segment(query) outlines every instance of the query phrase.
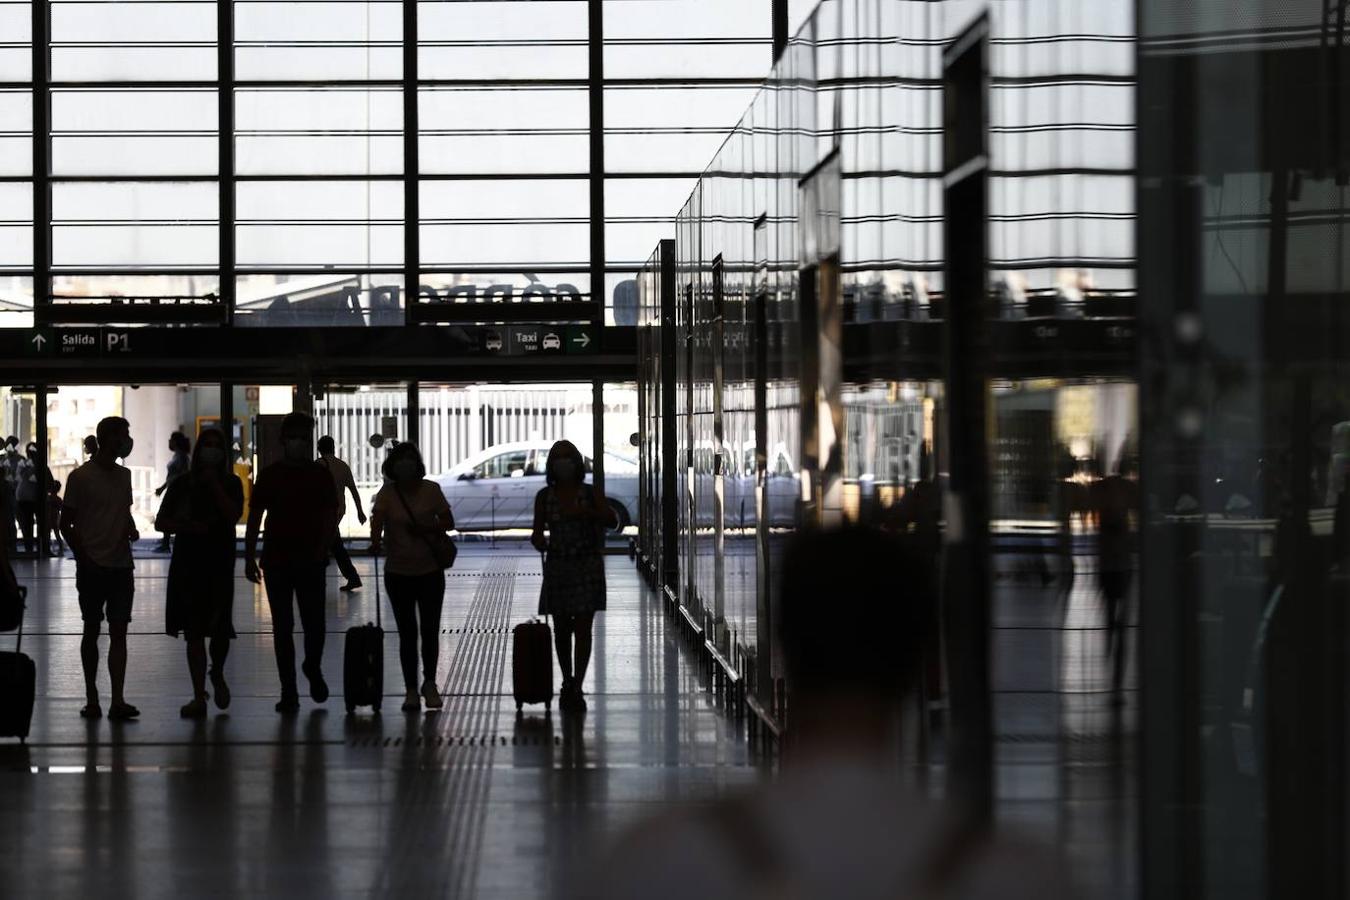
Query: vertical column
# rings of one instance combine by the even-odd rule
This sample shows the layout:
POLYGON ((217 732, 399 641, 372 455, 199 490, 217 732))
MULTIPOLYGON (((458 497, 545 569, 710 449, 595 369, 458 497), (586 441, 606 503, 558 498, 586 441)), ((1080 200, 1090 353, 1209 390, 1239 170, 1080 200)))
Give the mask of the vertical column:
MULTIPOLYGON (((408 382, 406 388, 406 411, 407 423, 405 429, 406 440, 421 447, 420 434, 420 383, 415 379, 408 382)), ((423 450, 424 457, 428 454, 423 450)))
POLYGON ((590 228, 589 241, 591 297, 596 303, 592 323, 598 327, 604 324, 606 250, 605 243, 605 213, 604 96, 604 83, 603 0, 588 0, 589 104, 589 146, 590 228))
MULTIPOLYGON (((236 252, 235 231, 236 211, 234 122, 234 102, 235 72, 233 51, 234 37, 234 0, 217 0, 218 131, 219 241, 218 245, 219 295, 223 308, 224 324, 231 324, 234 314, 236 287, 236 252)), ((226 439, 230 440, 230 433, 226 431, 226 439)))
POLYGON ((231 452, 229 448, 234 442, 233 429, 234 408, 233 401, 234 384, 232 382, 222 381, 219 386, 219 419, 221 432, 225 439, 227 446, 227 454, 231 452))
POLYGON ((593 465, 592 482, 596 490, 603 493, 605 488, 604 465, 604 442, 605 438, 604 419, 604 380, 593 380, 592 385, 592 408, 593 412, 592 435, 592 457, 593 465))
POLYGON ((771 25, 773 48, 773 61, 776 65, 786 48, 789 37, 788 30, 789 25, 788 20, 788 0, 771 0, 771 25))
POLYGON ((418 98, 418 0, 403 0, 403 124, 404 250, 403 274, 404 278, 404 323, 412 321, 412 307, 418 298, 420 279, 420 201, 418 177, 420 170, 418 137, 419 131, 418 98))
POLYGON ((677 416, 677 302, 675 241, 667 239, 660 242, 659 296, 660 300, 660 393, 661 451, 662 541, 663 586, 677 596, 679 591, 679 506, 680 498, 678 476, 679 420, 677 416))
POLYGON ((33 256, 33 281, 35 324, 45 324, 45 307, 49 304, 51 257, 50 105, 50 8, 48 0, 32 0, 31 8, 32 50, 32 92, 33 256))
POLYGON ((49 521, 47 500, 50 480, 48 428, 47 385, 38 383, 35 387, 34 397, 35 413, 35 441, 38 447, 39 475, 37 485, 38 493, 36 514, 37 558, 49 558, 49 531, 58 524, 49 521))
POLYGON ((988 94, 988 17, 983 15, 943 51, 944 129, 944 277, 948 309, 945 383, 949 408, 950 486, 944 554, 944 628, 949 658, 952 722, 949 759, 950 791, 979 828, 991 824, 993 799, 992 726, 989 662, 990 609, 988 460, 987 455, 988 365, 987 214, 988 167, 986 102, 988 94))

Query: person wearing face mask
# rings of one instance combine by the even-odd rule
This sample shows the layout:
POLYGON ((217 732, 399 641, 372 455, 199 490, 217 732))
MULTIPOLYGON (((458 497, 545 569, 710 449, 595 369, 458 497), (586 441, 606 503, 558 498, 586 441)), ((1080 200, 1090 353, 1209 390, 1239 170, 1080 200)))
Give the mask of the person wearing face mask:
POLYGON ((387 548, 384 579, 399 632, 401 665, 406 689, 403 711, 418 711, 423 699, 428 709, 439 709, 443 703, 436 684, 439 651, 438 636, 446 578, 430 541, 437 532, 448 532, 454 528, 453 514, 438 484, 426 479, 423 460, 415 444, 404 442, 393 447, 381 468, 387 480, 374 499, 371 522, 371 552, 378 555, 387 548), (419 616, 420 620, 423 676, 419 695, 417 675, 419 616))
POLYGON ((43 496, 43 484, 50 481, 50 474, 39 458, 39 449, 37 443, 29 442, 25 448, 25 454, 17 471, 16 504, 19 527, 23 538, 24 549, 31 554, 36 552, 37 546, 36 524, 38 505, 43 496))
POLYGON ((272 619, 275 655, 281 684, 281 697, 275 707, 281 713, 293 713, 299 708, 293 635, 294 611, 298 607, 304 638, 304 660, 301 668, 309 682, 311 698, 318 704, 326 701, 330 693, 322 672, 322 658, 325 641, 325 574, 331 543, 338 525, 336 496, 330 474, 314 459, 314 420, 303 412, 285 415, 280 430, 284 458, 261 469, 249 498, 249 512, 245 540, 245 576, 256 584, 264 584, 272 619), (265 515, 266 525, 260 562, 257 556, 257 542, 265 515))
POLYGON ((240 480, 231 472, 224 436, 214 427, 201 433, 186 476, 174 480, 168 487, 156 519, 156 529, 175 536, 167 581, 166 634, 185 637, 193 697, 179 712, 185 718, 204 718, 207 713, 207 640, 210 644, 210 678, 217 708, 224 710, 230 705, 230 692, 224 677, 224 666, 235 631, 232 624, 235 548, 235 527, 243 507, 243 489, 240 480))
POLYGON ((558 441, 549 451, 546 466, 546 486, 536 495, 532 544, 546 556, 539 614, 553 616, 555 644, 563 681, 559 696, 560 708, 572 713, 586 708, 582 687, 591 655, 594 614, 606 608, 606 589, 603 550, 605 528, 617 525, 617 516, 601 491, 584 483, 584 458, 572 442, 558 441))
POLYGON ((92 458, 68 475, 60 529, 77 562, 76 584, 84 627, 81 649, 87 701, 80 714, 87 719, 102 716, 97 686, 98 648, 102 620, 107 617, 110 638, 108 661, 112 692, 109 719, 133 719, 140 711, 124 700, 124 689, 127 660, 127 630, 131 617, 134 592, 133 562, 130 544, 139 538, 131 513, 132 495, 130 471, 117 462, 128 458, 134 446, 126 419, 108 416, 97 425, 98 450, 92 458))

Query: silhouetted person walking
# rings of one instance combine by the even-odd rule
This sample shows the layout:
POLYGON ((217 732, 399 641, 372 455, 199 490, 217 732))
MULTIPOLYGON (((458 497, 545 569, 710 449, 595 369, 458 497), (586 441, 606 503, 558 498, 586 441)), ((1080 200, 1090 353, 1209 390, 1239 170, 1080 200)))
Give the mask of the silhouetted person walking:
POLYGON ((580 711, 586 708, 582 687, 592 651, 594 615, 606 608, 606 584, 603 555, 605 528, 617 525, 617 518, 602 492, 585 483, 584 457, 570 441, 557 441, 551 448, 546 461, 546 487, 538 492, 535 502, 532 543, 542 553, 546 553, 539 614, 553 616, 555 644, 563 682, 558 698, 563 711, 580 711))
POLYGON ((584 896, 665 900, 790 897, 802 900, 925 898, 960 900, 1058 900, 1073 893, 1051 855, 1036 846, 989 835, 983 825, 904 786, 900 727, 917 681, 929 617, 924 601, 909 594, 912 558, 902 543, 871 529, 849 528, 796 536, 783 556, 780 632, 790 696, 781 775, 773 784, 659 818, 632 831, 604 861, 595 876, 597 890, 584 896))
POLYGON ((17 502, 16 498, 19 476, 19 469, 23 459, 18 449, 18 436, 11 435, 6 438, 3 451, 0 455, 0 536, 9 548, 18 549, 17 512, 17 502))
POLYGON ((1126 661, 1126 637, 1130 616, 1129 596, 1134 564, 1134 538, 1131 517, 1137 506, 1137 487, 1133 477, 1133 462, 1122 457, 1119 472, 1095 483, 1093 489, 1095 510, 1098 521, 1098 567, 1100 586, 1106 607, 1107 653, 1113 664, 1112 687, 1118 692, 1123 684, 1126 661))
MULTIPOLYGON (((170 435, 168 446, 172 454, 171 459, 167 466, 166 478, 165 482, 155 489, 155 496, 160 497, 176 481, 188 473, 189 465, 190 441, 183 433, 176 431, 170 435)), ((163 533, 160 541, 155 548, 158 552, 166 552, 170 550, 171 543, 169 534, 163 533)))
POLYGON ((330 694, 322 673, 322 657, 325 640, 325 570, 337 521, 337 505, 331 477, 313 457, 313 419, 302 413, 292 413, 284 417, 281 428, 283 459, 262 469, 251 493, 245 543, 245 575, 252 583, 264 583, 272 619, 275 653, 282 693, 276 706, 277 712, 293 712, 299 708, 295 669, 294 628, 294 607, 298 607, 304 638, 305 657, 302 668, 309 682, 312 700, 323 704, 330 694), (256 552, 259 530, 266 516, 260 574, 256 552))
POLYGON ((426 479, 425 466, 416 445, 405 442, 394 446, 382 466, 387 482, 374 498, 371 528, 371 551, 377 555, 387 547, 384 580, 399 632, 401 664, 407 693, 402 710, 416 711, 424 699, 427 707, 436 710, 443 705, 436 683, 439 649, 438 635, 445 588, 445 574, 432 549, 431 538, 454 529, 453 515, 440 486, 426 479), (420 617, 423 676, 419 695, 417 673, 420 617))
POLYGON ((185 718, 203 718, 207 713, 207 640, 210 648, 210 677, 217 708, 224 710, 230 705, 231 696, 224 674, 224 667, 235 632, 232 623, 236 527, 243 507, 242 482, 230 471, 229 456, 223 434, 214 428, 200 434, 188 473, 168 486, 156 520, 158 530, 175 536, 167 586, 166 633, 175 636, 184 635, 193 697, 179 712, 185 718))
POLYGON ((126 459, 134 447, 126 419, 108 416, 97 425, 98 450, 92 458, 68 475, 60 528, 77 562, 76 584, 84 626, 81 651, 87 698, 80 715, 91 719, 102 715, 97 687, 98 647, 102 621, 106 615, 110 637, 108 661, 112 692, 109 719, 132 719, 140 712, 124 700, 124 689, 127 660, 127 630, 131 617, 134 593, 133 561, 130 544, 139 537, 131 513, 132 496, 130 472, 117 461, 126 459))
POLYGON ((39 449, 37 443, 31 442, 26 445, 24 455, 18 466, 15 494, 18 520, 25 551, 29 553, 35 553, 39 544, 39 536, 36 530, 37 515, 39 503, 43 501, 43 480, 50 481, 50 474, 39 457, 39 449))
MULTIPOLYGON (((349 466, 335 455, 335 444, 332 436, 324 435, 318 440, 319 461, 331 476, 337 497, 338 517, 339 524, 346 513, 346 497, 349 492, 356 507, 358 520, 361 525, 366 524, 367 518, 349 466)), ((347 593, 358 589, 363 585, 360 576, 353 564, 340 534, 335 532, 332 548, 332 555, 346 581, 339 589, 347 593)))

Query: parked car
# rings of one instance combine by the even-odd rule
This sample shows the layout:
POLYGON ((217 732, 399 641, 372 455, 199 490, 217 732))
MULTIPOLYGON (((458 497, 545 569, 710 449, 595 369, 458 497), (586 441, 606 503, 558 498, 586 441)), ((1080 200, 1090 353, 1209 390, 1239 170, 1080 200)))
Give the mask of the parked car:
MULTIPOLYGON (((440 486, 452 508, 458 531, 476 531, 532 527, 535 494, 545 485, 544 466, 552 441, 499 444, 470 456, 442 475, 431 476, 440 486)), ((607 452, 605 456, 605 493, 618 518, 620 530, 636 520, 638 485, 637 464, 635 460, 607 452)), ((586 473, 592 473, 592 461, 588 454, 585 458, 586 473)))

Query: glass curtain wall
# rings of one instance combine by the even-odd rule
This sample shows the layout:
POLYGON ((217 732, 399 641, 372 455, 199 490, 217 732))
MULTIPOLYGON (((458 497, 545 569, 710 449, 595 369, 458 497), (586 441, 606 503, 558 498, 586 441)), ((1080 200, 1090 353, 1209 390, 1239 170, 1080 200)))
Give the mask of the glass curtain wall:
POLYGON ((245 326, 401 324, 410 298, 431 302, 603 299, 611 322, 636 324, 634 275, 699 173, 689 160, 706 160, 726 136, 770 63, 770 0, 731 4, 700 0, 233 0, 44 0, 36 5, 6 0, 0 6, 0 206, 0 327, 29 324, 35 276, 40 303, 89 306, 84 320, 114 321, 124 305, 205 305, 212 320, 245 326), (592 184, 603 185, 607 206, 602 229, 591 229, 592 184))
POLYGON ((1350 158, 1344 130, 1350 97, 1345 3, 1261 1, 1174 3, 1140 0, 1140 180, 1141 332, 1155 337, 1142 345, 1143 604, 1145 695, 1145 887, 1148 897, 1342 897, 1346 891, 1347 538, 1350 508, 1345 478, 1350 419, 1346 318, 1350 158))

